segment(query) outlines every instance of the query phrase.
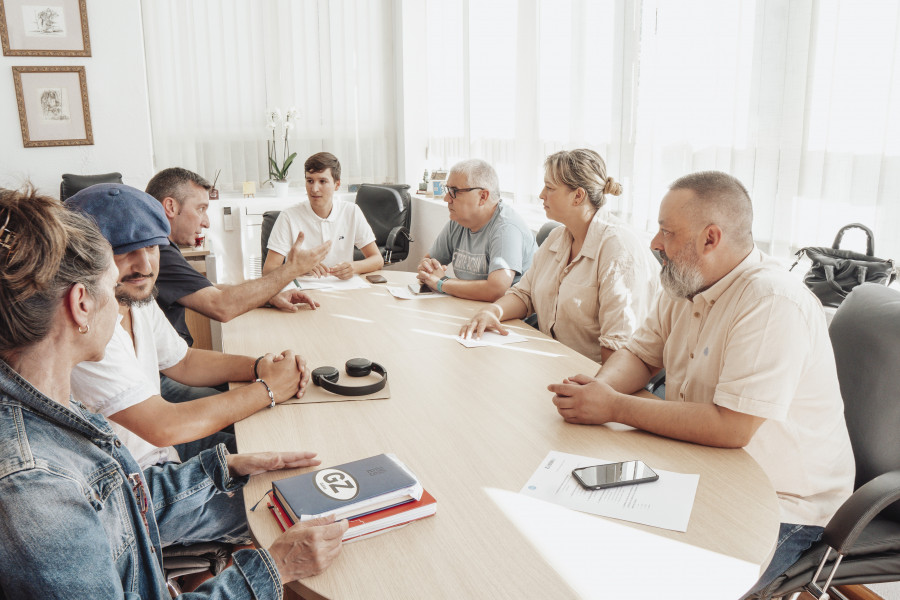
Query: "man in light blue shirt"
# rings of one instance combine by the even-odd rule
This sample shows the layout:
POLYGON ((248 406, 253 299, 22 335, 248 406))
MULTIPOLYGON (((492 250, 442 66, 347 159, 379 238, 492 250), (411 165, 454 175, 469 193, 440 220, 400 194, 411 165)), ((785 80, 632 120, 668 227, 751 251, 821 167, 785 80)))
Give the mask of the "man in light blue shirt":
POLYGON ((499 182, 496 172, 487 162, 476 158, 455 164, 451 169, 446 183, 444 200, 448 205, 450 222, 445 225, 418 268, 418 278, 421 283, 438 292, 468 299, 492 302, 501 297, 509 287, 518 281, 531 264, 536 247, 535 238, 520 216, 500 199, 499 182), (454 279, 447 275, 447 266, 453 264, 454 279))

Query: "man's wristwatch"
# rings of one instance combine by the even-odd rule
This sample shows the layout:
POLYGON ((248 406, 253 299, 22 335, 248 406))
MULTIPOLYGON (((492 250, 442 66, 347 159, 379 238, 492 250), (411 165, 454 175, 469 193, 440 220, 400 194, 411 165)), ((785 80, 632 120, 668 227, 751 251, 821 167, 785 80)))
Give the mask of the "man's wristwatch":
POLYGON ((450 279, 449 277, 445 275, 438 280, 437 285, 437 290, 439 293, 443 293, 442 287, 444 282, 450 279))

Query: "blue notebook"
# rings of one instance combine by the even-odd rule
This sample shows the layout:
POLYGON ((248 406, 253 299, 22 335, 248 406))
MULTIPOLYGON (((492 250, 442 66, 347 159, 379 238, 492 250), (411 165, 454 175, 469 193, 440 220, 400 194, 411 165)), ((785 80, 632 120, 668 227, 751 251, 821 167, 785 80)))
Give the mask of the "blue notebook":
POLYGON ((336 520, 355 518, 393 506, 420 499, 423 491, 415 476, 393 455, 382 454, 372 457, 279 480, 273 482, 273 492, 294 523, 333 514, 336 520))

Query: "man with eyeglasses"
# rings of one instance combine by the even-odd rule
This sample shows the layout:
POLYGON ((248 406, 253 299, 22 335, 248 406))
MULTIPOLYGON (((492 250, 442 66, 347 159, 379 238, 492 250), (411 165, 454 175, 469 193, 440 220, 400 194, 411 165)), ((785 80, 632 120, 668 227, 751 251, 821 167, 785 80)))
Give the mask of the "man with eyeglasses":
POLYGON ((535 238, 520 216, 500 199, 498 176, 492 166, 483 160, 472 159, 457 163, 450 170, 445 188, 444 200, 448 205, 450 222, 446 224, 419 265, 417 278, 421 283, 438 292, 462 298, 490 302, 497 300, 515 283, 530 266, 536 249, 535 238), (454 277, 448 276, 447 269, 452 264, 454 277))

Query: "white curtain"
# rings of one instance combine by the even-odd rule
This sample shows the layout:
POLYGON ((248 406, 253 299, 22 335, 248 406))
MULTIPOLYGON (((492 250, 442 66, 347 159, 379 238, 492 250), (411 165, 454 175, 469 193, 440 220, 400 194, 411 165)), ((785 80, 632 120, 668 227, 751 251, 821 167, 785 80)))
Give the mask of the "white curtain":
POLYGON ((158 169, 179 165, 211 178, 221 168, 218 189, 238 190, 245 179, 260 182, 268 179, 266 110, 277 106, 283 112, 293 105, 300 112, 296 127, 289 133, 290 151, 299 154, 289 174, 295 185, 304 179, 302 164, 308 155, 325 149, 341 159, 344 183, 397 181, 397 120, 396 115, 392 1, 321 0, 300 2, 287 0, 142 0, 142 11, 155 164, 158 169))
MULTIPOLYGON (((491 161, 499 171, 502 188, 518 202, 534 202, 541 187, 543 158, 561 148, 592 147, 605 156, 610 174, 624 184, 624 196, 609 199, 612 208, 644 230, 655 231, 659 202, 671 180, 690 172, 717 168, 734 174, 749 187, 755 208, 754 236, 765 251, 784 258, 803 245, 829 245, 840 226, 857 220, 876 230, 876 255, 900 259, 900 93, 900 3, 877 0, 607 0, 428 0, 428 161, 433 169, 475 155, 491 161)), ((862 250, 862 238, 848 235, 844 243, 862 250)))

